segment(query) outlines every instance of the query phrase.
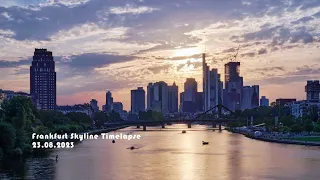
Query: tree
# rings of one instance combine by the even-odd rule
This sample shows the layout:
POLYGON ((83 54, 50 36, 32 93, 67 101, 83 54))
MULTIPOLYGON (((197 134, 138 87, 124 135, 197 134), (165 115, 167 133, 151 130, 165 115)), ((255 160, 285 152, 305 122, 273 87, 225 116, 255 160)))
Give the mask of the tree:
POLYGON ((113 111, 109 113, 109 121, 121 121, 122 120, 119 113, 114 111, 113 111))
POLYGON ((0 122, 0 147, 3 151, 3 154, 8 154, 13 150, 15 142, 15 131, 14 127, 10 124, 6 122, 0 122))
POLYGON ((78 124, 82 124, 81 123, 88 125, 92 126, 90 125, 92 125, 92 121, 89 115, 88 115, 84 113, 74 112, 72 112, 65 115, 71 120, 71 122, 78 124))
POLYGON ((95 112, 94 115, 94 119, 96 127, 100 128, 104 126, 104 125, 108 120, 108 115, 104 112, 95 112))
POLYGON ((310 132, 314 129, 313 124, 311 120, 306 120, 308 121, 304 122, 304 127, 305 131, 310 132))
POLYGON ((308 110, 308 115, 313 122, 317 122, 319 118, 318 113, 319 109, 317 105, 313 105, 309 107, 308 110))
POLYGON ((291 130, 291 132, 302 132, 303 131, 303 127, 301 125, 297 124, 294 124, 290 126, 291 130))
POLYGON ((294 124, 295 122, 291 116, 282 116, 279 121, 282 123, 283 123, 284 126, 290 126, 294 124))

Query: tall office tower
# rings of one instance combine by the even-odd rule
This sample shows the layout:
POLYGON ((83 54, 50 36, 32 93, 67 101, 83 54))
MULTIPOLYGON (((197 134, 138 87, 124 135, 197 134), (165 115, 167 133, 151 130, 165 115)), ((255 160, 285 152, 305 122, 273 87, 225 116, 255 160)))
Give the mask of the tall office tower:
POLYGON ((254 108, 259 106, 259 100, 260 96, 259 91, 259 85, 253 85, 252 88, 253 88, 253 92, 251 104, 251 108, 254 108))
POLYGON ((51 52, 46 49, 35 49, 32 64, 30 67, 30 93, 33 101, 40 109, 47 110, 55 110, 56 106, 56 80, 55 63, 51 52))
POLYGON ((209 68, 206 63, 205 54, 204 52, 202 55, 203 72, 203 94, 204 98, 203 96, 204 106, 204 111, 207 111, 209 109, 210 101, 209 94, 210 96, 209 91, 210 93, 209 86, 209 68))
POLYGON ((90 102, 90 105, 92 109, 94 112, 98 112, 99 110, 98 101, 94 99, 93 98, 90 102))
POLYGON ((196 108, 197 92, 197 83, 195 79, 193 78, 187 78, 185 83, 184 84, 183 103, 182 101, 183 105, 182 106, 183 112, 190 112, 188 113, 196 112, 196 108))
POLYGON ((175 81, 172 86, 168 86, 168 110, 171 114, 172 113, 178 112, 178 86, 176 86, 175 81))
MULTIPOLYGON (((218 70, 217 69, 213 69, 208 73, 210 74, 209 79, 209 101, 209 105, 208 109, 210 109, 219 104, 222 104, 223 100, 223 83, 220 79, 220 74, 218 74, 218 70)), ((216 108, 216 112, 217 110, 219 108, 216 108)))
POLYGON ((269 106, 269 99, 266 98, 266 96, 262 96, 260 100, 260 106, 269 106))
POLYGON ((109 91, 107 91, 106 94, 106 101, 105 108, 105 112, 109 113, 110 112, 113 110, 113 100, 112 93, 109 91))
POLYGON ((138 114, 141 111, 145 111, 145 92, 143 88, 144 87, 138 87, 137 89, 133 90, 131 90, 131 112, 134 113, 138 114))
POLYGON ((184 112, 183 109, 184 93, 185 92, 181 92, 180 95, 180 101, 179 108, 179 112, 184 112))
POLYGON ((254 92, 254 88, 250 86, 243 86, 241 95, 242 93, 241 99, 242 97, 241 104, 241 110, 250 109, 252 108, 253 96, 254 92))
POLYGON ((203 97, 203 92, 197 92, 196 97, 196 101, 195 105, 196 103, 195 107, 196 111, 198 111, 202 112, 203 110, 203 99, 204 95, 203 97))
POLYGON ((197 87, 197 83, 195 79, 193 78, 187 78, 185 83, 184 84, 184 101, 190 101, 195 102, 196 100, 197 87))
POLYGON ((241 96, 241 110, 249 109, 254 108, 259 106, 259 87, 258 85, 254 85, 252 86, 243 86, 241 96))
POLYGON ((154 97, 154 92, 153 83, 149 83, 147 87, 147 110, 152 110, 152 104, 154 97))
POLYGON ((240 62, 230 62, 226 64, 225 65, 225 87, 226 91, 225 93, 226 97, 225 98, 226 102, 223 103, 231 110, 234 111, 238 109, 241 109, 241 93, 243 85, 243 79, 244 78, 240 77, 240 62))
POLYGON ((164 114, 168 113, 168 86, 165 82, 161 81, 153 84, 149 82, 148 89, 147 99, 148 103, 148 110, 151 110, 160 112, 164 114))
POLYGON ((205 54, 202 55, 203 63, 203 95, 204 107, 204 111, 206 111, 219 104, 222 104, 223 100, 223 83, 220 78, 220 74, 219 74, 217 69, 212 69, 210 72, 209 67, 210 66, 207 66, 205 58, 205 54))
POLYGON ((320 97, 319 99, 320 91, 320 87, 319 80, 313 81, 309 80, 308 82, 307 80, 307 83, 305 87, 306 96, 306 100, 310 102, 320 102, 320 97))

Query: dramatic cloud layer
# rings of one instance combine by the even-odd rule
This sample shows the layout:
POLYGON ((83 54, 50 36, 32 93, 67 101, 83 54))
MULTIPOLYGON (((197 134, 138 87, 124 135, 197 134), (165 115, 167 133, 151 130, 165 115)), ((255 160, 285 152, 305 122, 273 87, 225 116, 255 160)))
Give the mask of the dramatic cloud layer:
POLYGON ((183 84, 186 77, 195 77, 201 88, 201 53, 206 51, 208 64, 213 68, 217 68, 224 78, 224 65, 238 53, 236 60, 241 61, 241 73, 245 80, 246 85, 261 84, 261 94, 269 97, 273 100, 280 96, 304 98, 304 84, 307 79, 319 79, 320 71, 319 60, 320 34, 320 0, 280 0, 276 1, 266 0, 213 0, 192 1, 186 0, 161 1, 157 0, 117 0, 113 1, 99 0, 0 0, 0 88, 7 89, 29 91, 29 68, 32 58, 34 48, 46 48, 54 53, 56 63, 58 83, 58 104, 65 104, 82 103, 94 98, 98 99, 100 106, 104 103, 104 92, 107 88, 113 92, 116 101, 123 101, 126 109, 130 107, 130 90, 139 86, 146 87, 148 82, 164 80, 170 84, 175 81, 179 86, 179 90, 183 91, 183 84), (291 92, 293 86, 296 90, 291 92), (286 91, 285 95, 280 91, 286 91))

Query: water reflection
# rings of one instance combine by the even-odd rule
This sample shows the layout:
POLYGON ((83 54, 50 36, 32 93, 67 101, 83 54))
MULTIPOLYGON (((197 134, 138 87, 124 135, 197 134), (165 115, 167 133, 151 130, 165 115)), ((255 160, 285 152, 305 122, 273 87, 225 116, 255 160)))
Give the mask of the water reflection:
POLYGON ((147 180, 151 179, 172 180, 176 179, 187 180, 191 180, 195 179, 199 180, 216 179, 234 180, 249 179, 292 179, 307 180, 318 179, 320 172, 317 167, 320 167, 320 149, 316 147, 311 147, 291 145, 286 145, 263 142, 249 139, 241 135, 230 133, 226 131, 219 132, 219 131, 206 130, 205 126, 194 126, 191 130, 184 125, 167 126, 165 130, 158 127, 149 128, 146 132, 133 128, 128 128, 115 133, 127 133, 140 134, 143 139, 130 141, 124 140, 117 140, 114 144, 109 140, 86 140, 76 146, 75 148, 55 151, 46 157, 28 159, 21 162, 6 161, 7 164, 1 165, 0 179, 19 179, 78 180, 103 180, 107 179, 115 180, 132 179, 147 180), (141 147, 142 148, 131 150, 127 148, 133 146, 141 147), (55 155, 59 154, 59 161, 55 163, 55 155), (202 145, 202 141, 208 141, 210 145, 202 145), (181 130, 186 130, 188 133, 183 134, 181 130))

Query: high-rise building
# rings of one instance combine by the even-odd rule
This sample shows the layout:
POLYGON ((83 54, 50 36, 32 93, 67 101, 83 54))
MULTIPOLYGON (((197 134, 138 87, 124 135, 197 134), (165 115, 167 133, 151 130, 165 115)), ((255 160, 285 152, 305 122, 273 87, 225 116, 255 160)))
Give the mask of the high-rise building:
POLYGON ((143 88, 144 87, 138 87, 137 89, 133 90, 131 90, 131 112, 134 113, 138 114, 141 111, 145 111, 145 92, 143 88))
POLYGON ((240 75, 240 62, 230 62, 226 64, 225 65, 225 93, 224 93, 226 97, 223 99, 225 99, 224 104, 226 106, 231 110, 234 111, 238 109, 241 109, 241 96, 243 84, 243 79, 240 75))
POLYGON ((44 110, 55 110, 56 106, 56 80, 55 63, 51 52, 46 49, 35 49, 32 64, 30 67, 30 92, 33 102, 38 105, 38 107, 44 110))
POLYGON ((168 113, 168 86, 165 82, 161 81, 153 84, 151 83, 148 84, 147 98, 148 106, 148 110, 151 110, 160 112, 164 114, 168 113))
POLYGON ((309 80, 308 82, 307 80, 307 83, 305 87, 306 96, 306 100, 310 102, 320 102, 320 87, 319 80, 313 81, 309 80))
POLYGON ((203 92, 197 92, 196 96, 196 100, 195 107, 196 111, 198 111, 202 112, 203 110, 203 99, 204 95, 203 97, 203 92))
POLYGON ((221 80, 220 74, 219 74, 217 69, 212 69, 210 72, 209 67, 206 63, 205 54, 202 55, 203 65, 203 92, 204 110, 206 111, 210 109, 219 104, 222 104, 223 102, 223 83, 221 80))
POLYGON ((168 86, 168 110, 171 114, 172 113, 178 112, 178 86, 176 86, 175 81, 172 86, 168 86))
POLYGON ((154 90, 153 83, 149 83, 147 87, 147 110, 152 110, 153 106, 152 108, 152 104, 154 97, 154 90))
POLYGON ((255 86, 243 86, 242 90, 241 108, 241 110, 249 109, 254 108, 259 106, 259 86, 257 85, 253 85, 255 86))
POLYGON ((251 108, 253 108, 258 107, 259 105, 260 92, 259 85, 254 85, 252 86, 253 90, 252 100, 251 105, 252 103, 251 108))
POLYGON ((185 83, 184 84, 184 101, 188 101, 195 102, 196 100, 197 87, 197 83, 195 79, 193 78, 187 78, 185 83))
POLYGON ((184 91, 182 95, 183 96, 182 103, 180 106, 182 107, 182 112, 186 112, 191 113, 196 112, 197 108, 196 110, 197 91, 197 83, 195 79, 193 78, 187 78, 185 83, 184 84, 184 91))
POLYGON ((94 112, 98 112, 99 110, 98 101, 94 99, 93 98, 90 102, 90 105, 92 109, 94 112))
POLYGON ((266 98, 266 96, 262 96, 260 100, 260 106, 269 106, 269 99, 266 98))
POLYGON ((113 109, 113 100, 112 93, 109 91, 107 91, 106 94, 106 99, 105 110, 104 111, 108 113, 112 111, 113 109))
POLYGON ((120 102, 114 102, 113 105, 113 110, 116 112, 121 113, 123 110, 123 104, 120 102))

